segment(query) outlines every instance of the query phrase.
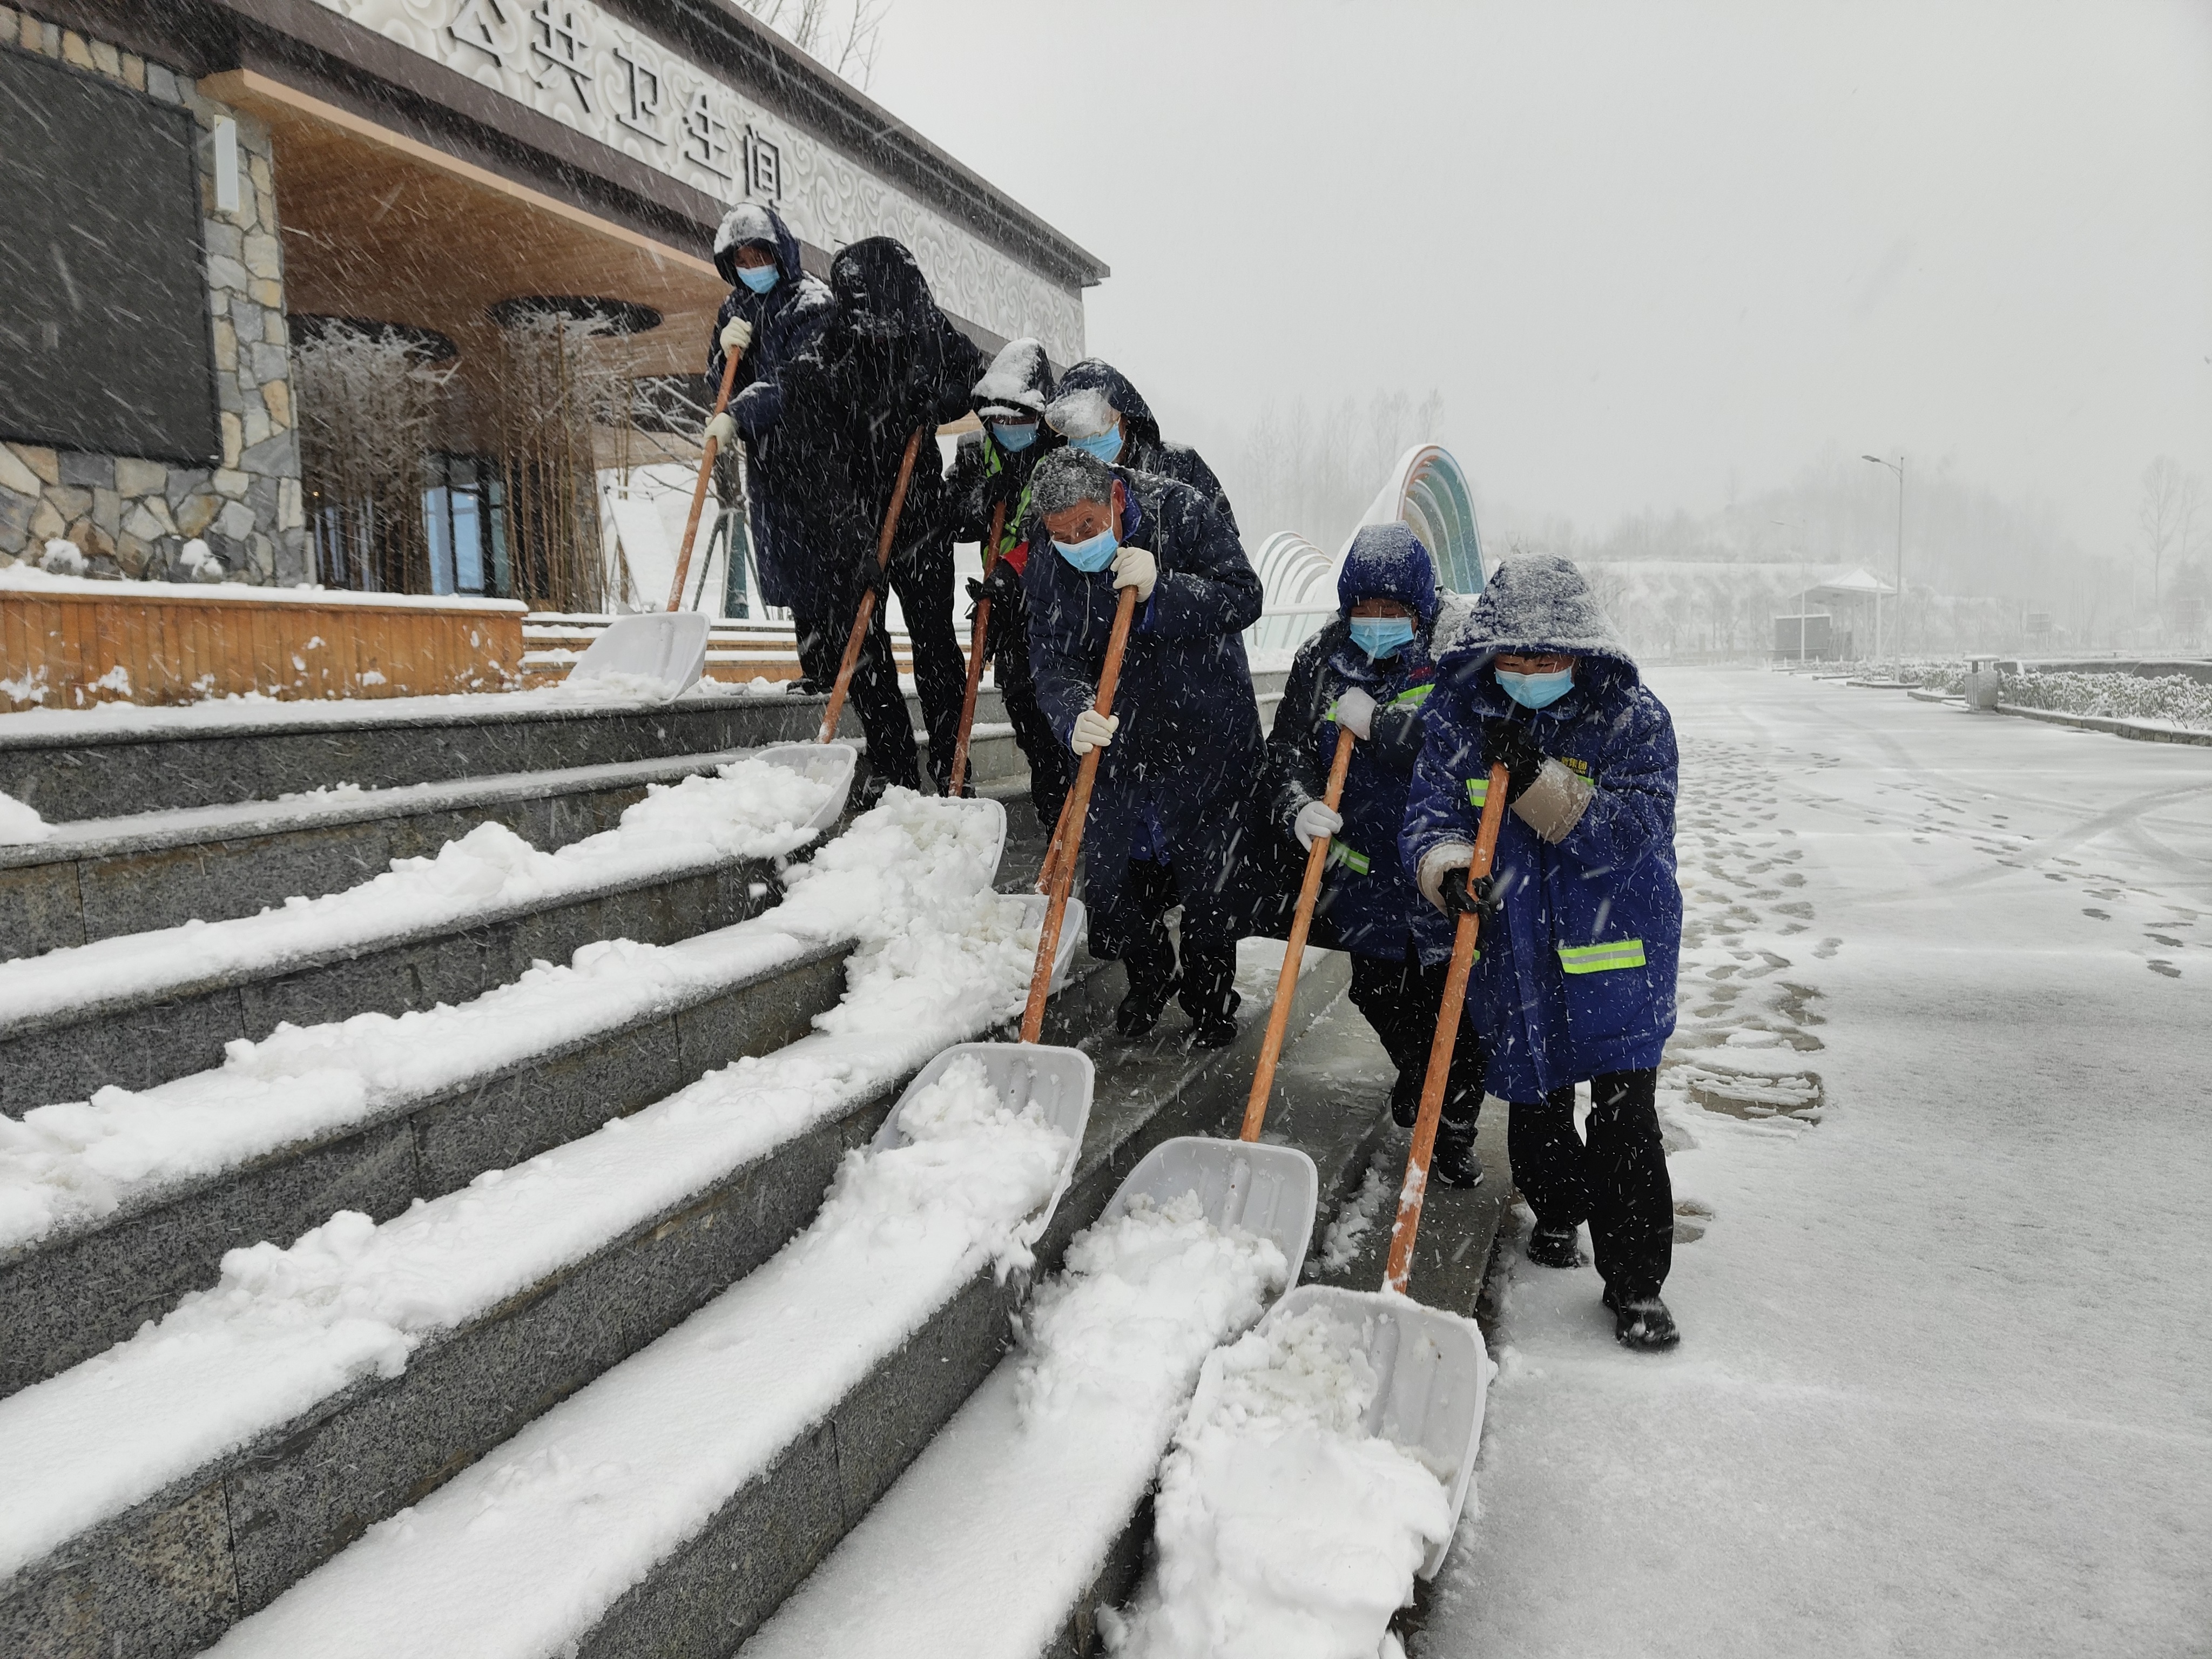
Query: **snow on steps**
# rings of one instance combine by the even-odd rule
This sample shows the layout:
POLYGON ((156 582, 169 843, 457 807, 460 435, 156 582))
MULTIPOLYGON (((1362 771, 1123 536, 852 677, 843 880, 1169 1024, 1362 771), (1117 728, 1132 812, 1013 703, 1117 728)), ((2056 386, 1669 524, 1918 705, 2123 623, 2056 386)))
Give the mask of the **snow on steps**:
POLYGON ((429 860, 410 860, 344 892, 293 899, 258 915, 131 934, 0 964, 0 1109, 16 1115, 28 1107, 82 1097, 104 1085, 138 1089, 217 1065, 229 1042, 262 1038, 282 1024, 307 1025, 362 1012, 394 1012, 468 999, 519 977, 534 960, 564 958, 592 940, 622 938, 659 945, 744 919, 773 902, 774 861, 818 837, 813 821, 850 787, 853 752, 843 746, 787 745, 657 789, 624 811, 620 827, 547 854, 496 823, 483 823, 429 860))
MULTIPOLYGON (((348 702, 220 702, 168 708, 107 703, 86 711, 26 713, 0 717, 0 792, 29 805, 50 823, 123 817, 157 810, 270 800, 342 782, 368 789, 710 753, 815 738, 827 699, 706 685, 670 703, 564 690, 348 702)), ((996 692, 980 698, 977 720, 999 723, 1007 718, 996 692)), ((858 741, 861 734, 856 712, 847 707, 837 735, 858 741)))
POLYGON ((132 1653, 188 1651, 384 1514, 419 1495, 762 1261, 806 1220, 841 1152, 873 1130, 894 1085, 951 1039, 975 1034, 1024 989, 1039 906, 987 890, 1005 822, 995 802, 932 803, 908 796, 865 817, 804 876, 787 912, 814 908, 828 931, 882 923, 852 961, 852 994, 817 1033, 775 1055, 713 1074, 648 1110, 374 1229, 365 1217, 340 1217, 287 1252, 268 1244, 234 1254, 223 1285, 111 1353, 0 1404, 0 1652, 62 1650, 61 1626, 100 1631, 132 1653))
POLYGON ((547 852, 613 827, 650 785, 673 783, 752 751, 734 750, 374 789, 341 784, 274 801, 163 811, 59 824, 45 842, 0 846, 0 936, 10 955, 28 956, 136 932, 246 915, 295 895, 319 896, 354 884, 402 858, 428 856, 483 822, 496 822, 547 852))
MULTIPOLYGON (((220 1654, 417 1655, 724 1654, 759 1625, 862 1517, 994 1366, 1027 1289, 975 1264, 962 1278, 934 1251, 917 1250, 916 1271, 883 1257, 858 1274, 823 1261, 804 1239, 647 1351, 556 1407, 404 1515, 377 1528, 228 1638, 220 1654)), ((1035 1254, 1048 1267, 1099 1212, 1128 1168, 1160 1139, 1235 1121, 1261 1033, 1255 1018, 1227 1050, 1188 1053, 1178 1031, 1127 1046, 1103 1037, 1087 1044, 1103 1063, 1078 1172, 1035 1254)), ((1069 988, 1047 1041, 1109 1030, 1120 976, 1098 974, 1069 988)), ((1310 994, 1334 999, 1346 982, 1340 958, 1310 979, 1310 994)))

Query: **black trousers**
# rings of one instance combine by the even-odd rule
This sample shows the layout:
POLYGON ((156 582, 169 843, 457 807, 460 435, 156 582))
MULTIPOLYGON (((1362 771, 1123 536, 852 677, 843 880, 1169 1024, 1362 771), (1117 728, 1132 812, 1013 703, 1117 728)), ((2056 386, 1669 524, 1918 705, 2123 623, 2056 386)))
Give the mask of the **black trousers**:
MULTIPOLYGON (((1409 945, 1403 957, 1395 959, 1352 953, 1350 998, 1376 1032, 1400 1075, 1418 1097, 1420 1079, 1424 1079, 1443 1003, 1448 966, 1423 967, 1409 945)), ((1477 1036, 1462 1001, 1442 1113, 1443 1122, 1471 1128, 1478 1117, 1484 1093, 1484 1062, 1477 1036)))
POLYGON ((1026 653, 1002 651, 994 662, 994 675, 1017 743, 1030 767, 1030 796, 1040 823, 1048 836, 1056 823, 1073 776, 1074 759, 1062 745, 1037 702, 1026 653))
POLYGON ((1592 1108, 1587 1121, 1587 1142, 1575 1132, 1573 1086, 1553 1090, 1536 1102, 1511 1102, 1508 1139, 1514 1180, 1544 1228, 1563 1228, 1589 1221, 1599 1273, 1616 1296, 1628 1300, 1657 1294, 1669 1271, 1674 1222, 1671 1186, 1656 1107, 1656 1068, 1601 1074, 1592 1080, 1592 1108))
MULTIPOLYGON (((889 782, 919 790, 921 781, 908 709, 900 690, 883 605, 877 607, 848 690, 848 697, 866 734, 871 772, 889 782)), ((857 591, 854 601, 830 617, 794 612, 798 650, 805 679, 825 693, 835 684, 857 605, 857 591)))
POLYGON ((902 550, 891 562, 890 584, 898 597, 909 640, 928 744, 930 768, 939 793, 948 789, 960 713, 965 693, 966 659, 956 636, 953 616, 954 568, 952 543, 949 528, 922 544, 902 550))
POLYGON ((1130 860, 1120 893, 1091 925, 1092 955, 1123 960, 1132 993, 1164 984, 1178 969, 1176 944, 1166 927, 1166 914, 1180 903, 1183 908, 1180 931, 1182 982, 1176 1000, 1194 1020, 1229 1010, 1235 972, 1237 921, 1235 908, 1210 888, 1194 894, 1181 890, 1175 866, 1146 860, 1130 860))

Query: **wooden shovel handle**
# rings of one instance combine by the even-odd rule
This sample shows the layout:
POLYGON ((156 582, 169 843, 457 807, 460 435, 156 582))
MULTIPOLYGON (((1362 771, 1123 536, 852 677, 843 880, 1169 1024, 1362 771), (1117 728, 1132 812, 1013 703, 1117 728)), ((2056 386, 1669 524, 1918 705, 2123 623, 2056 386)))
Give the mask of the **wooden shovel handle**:
MULTIPOLYGON (((831 740, 838 724, 877 603, 877 590, 872 586, 861 597, 817 739, 824 744, 831 740)), ((879 573, 888 568, 897 526, 910 483, 921 440, 933 428, 918 426, 906 447, 878 538, 877 565, 879 573)))
MULTIPOLYGON (((972 628, 967 676, 951 775, 949 793, 957 798, 962 793, 966 777, 971 733, 980 688, 990 612, 990 602, 987 595, 978 598, 972 628)), ((987 575, 994 561, 1003 529, 1006 505, 1003 500, 994 506, 988 545, 985 550, 984 567, 987 575)))
MULTIPOLYGON (((1285 1039, 1306 939, 1331 850, 1329 837, 1317 836, 1309 849, 1304 878, 1244 1116, 1240 1139, 1248 1142, 1257 1142, 1265 1120, 1274 1073, 1285 1039)), ((1355 741, 1353 731, 1340 726, 1323 801, 1333 812, 1340 808, 1355 741)))
MULTIPOLYGON (((1095 745, 1081 760, 1062 815, 1066 848, 1055 873, 1021 1029, 1021 1042, 1035 1044, 1039 1039, 1066 905, 1102 750, 1095 745)), ((1110 714, 1124 653, 1135 609, 1136 590, 1133 586, 1121 588, 1093 706, 1101 715, 1110 714)))
MULTIPOLYGON (((672 611, 681 609, 694 544, 702 516, 719 447, 717 440, 709 434, 704 441, 701 465, 666 610, 672 611)), ((726 413, 742 351, 726 354, 726 366, 710 422, 726 413)))
MULTIPOLYGON (((1394 1229, 1383 1288, 1406 1294, 1432 1151, 1478 939, 1480 916, 1472 911, 1460 915, 1394 1229)), ((1492 766, 1474 848, 1466 878, 1470 884, 1491 872, 1509 786, 1505 767, 1492 766)))

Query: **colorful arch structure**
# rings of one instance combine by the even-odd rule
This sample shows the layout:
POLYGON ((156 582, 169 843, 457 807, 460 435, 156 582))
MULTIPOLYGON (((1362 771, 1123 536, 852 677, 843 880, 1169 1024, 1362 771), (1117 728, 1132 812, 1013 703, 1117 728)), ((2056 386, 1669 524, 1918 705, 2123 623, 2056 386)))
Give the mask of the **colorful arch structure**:
MULTIPOLYGON (((1469 596, 1481 592, 1486 577, 1480 534, 1466 475, 1449 450, 1432 443, 1412 447, 1401 458, 1357 527, 1402 521, 1431 552, 1443 588, 1469 596)), ((1263 586, 1264 608, 1261 618, 1245 635, 1248 648, 1256 651, 1292 650, 1336 612, 1336 580, 1352 538, 1332 557, 1296 532, 1284 531, 1267 538, 1254 563, 1263 586)))

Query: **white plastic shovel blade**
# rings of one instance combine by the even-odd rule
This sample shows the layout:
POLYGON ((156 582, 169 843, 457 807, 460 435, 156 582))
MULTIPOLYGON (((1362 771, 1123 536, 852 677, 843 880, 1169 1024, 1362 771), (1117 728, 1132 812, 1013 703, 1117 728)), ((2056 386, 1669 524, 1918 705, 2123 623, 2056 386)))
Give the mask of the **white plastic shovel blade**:
MULTIPOLYGON (((1061 930, 1057 944, 1049 990, 1055 993, 1065 988, 1075 950, 1081 939, 1087 915, 1083 901, 1072 897, 1066 901, 1061 930)), ((1039 894, 1018 894, 1026 910, 1025 926, 1036 927, 1041 933, 1049 903, 1048 896, 1039 894)))
POLYGON ((1034 1101, 1047 1121, 1067 1136, 1070 1147, 1050 1198, 1024 1228, 1024 1237, 1032 1240, 1042 1235, 1070 1182, 1083 1144, 1095 1088, 1095 1070, 1091 1058, 1076 1048, 1043 1045, 975 1042, 956 1045, 939 1053, 913 1079, 870 1144, 878 1150, 904 1144, 902 1118, 908 1103, 961 1056, 978 1058, 992 1088, 1017 1110, 1034 1101))
POLYGON ((1447 1484, 1452 1526, 1431 1548, 1419 1571, 1421 1578, 1432 1578, 1444 1560, 1466 1498, 1481 1429, 1491 1363, 1479 1328, 1473 1321, 1391 1294, 1308 1285, 1291 1291, 1263 1318, 1260 1328, 1300 1312, 1323 1309, 1349 1346, 1363 1349, 1377 1376, 1377 1392, 1367 1414, 1367 1431, 1405 1447, 1447 1484))
POLYGON ((710 622, 702 612, 680 611, 645 613, 616 617, 572 666, 567 679, 576 682, 614 674, 660 683, 663 700, 672 700, 696 685, 704 672, 710 622))
POLYGON ((1178 1137, 1156 1146, 1123 1182, 1103 1212, 1109 1220, 1125 1212, 1132 1198, 1143 1194, 1163 1204, 1186 1193, 1197 1192, 1207 1218, 1218 1227, 1237 1226, 1275 1242, 1289 1264, 1285 1285, 1297 1285, 1316 1218, 1318 1185, 1316 1166, 1304 1152, 1287 1146, 1200 1137, 1178 1137))
POLYGON ((848 744, 787 743, 768 745, 754 752, 753 757, 775 765, 786 767, 832 787, 830 796, 808 822, 808 826, 824 833, 843 815, 856 768, 857 750, 848 744))

